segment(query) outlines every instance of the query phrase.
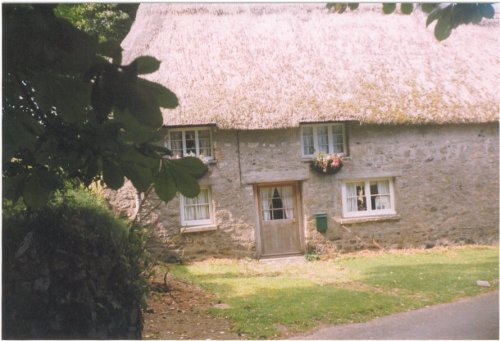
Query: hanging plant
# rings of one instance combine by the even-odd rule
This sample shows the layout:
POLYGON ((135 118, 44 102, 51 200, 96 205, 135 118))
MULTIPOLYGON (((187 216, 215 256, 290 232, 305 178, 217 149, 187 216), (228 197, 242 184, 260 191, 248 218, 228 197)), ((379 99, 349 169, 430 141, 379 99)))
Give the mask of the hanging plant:
POLYGON ((338 172, 343 166, 342 157, 336 154, 328 154, 324 152, 318 152, 314 153, 311 165, 311 168, 320 173, 325 174, 334 174, 338 172))

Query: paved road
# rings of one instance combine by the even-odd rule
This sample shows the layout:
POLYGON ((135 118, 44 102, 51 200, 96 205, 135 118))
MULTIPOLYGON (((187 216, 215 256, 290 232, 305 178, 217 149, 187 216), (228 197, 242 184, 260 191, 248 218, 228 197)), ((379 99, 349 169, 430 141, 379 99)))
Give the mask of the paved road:
POLYGON ((499 340, 499 292, 495 291, 472 298, 463 299, 453 303, 437 305, 413 311, 382 317, 368 322, 323 328, 314 332, 296 337, 296 339, 312 339, 317 340, 340 339, 386 339, 391 340, 398 339, 402 340, 429 339, 437 340, 450 339, 454 340, 471 339, 490 339, 499 340))

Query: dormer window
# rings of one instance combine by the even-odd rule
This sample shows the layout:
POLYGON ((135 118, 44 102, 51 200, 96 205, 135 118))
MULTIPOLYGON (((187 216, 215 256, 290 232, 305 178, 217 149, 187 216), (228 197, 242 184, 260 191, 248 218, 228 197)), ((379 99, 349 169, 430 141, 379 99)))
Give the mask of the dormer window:
POLYGON ((174 157, 178 158, 190 155, 198 157, 203 157, 207 159, 213 159, 212 132, 210 128, 177 128, 168 130, 166 141, 166 147, 172 151, 174 157))
POLYGON ((331 124, 305 124, 301 126, 301 135, 302 157, 312 157, 315 152, 324 152, 328 154, 338 154, 342 155, 346 154, 346 143, 345 124, 341 123, 335 123, 331 124))

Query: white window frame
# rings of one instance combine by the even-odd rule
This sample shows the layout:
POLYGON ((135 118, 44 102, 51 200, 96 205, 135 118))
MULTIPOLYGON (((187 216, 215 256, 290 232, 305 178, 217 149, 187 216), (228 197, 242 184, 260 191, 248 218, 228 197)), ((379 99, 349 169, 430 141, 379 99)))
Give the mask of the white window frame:
POLYGON ((342 209, 343 217, 346 218, 377 216, 396 215, 395 201, 394 188, 394 178, 390 177, 385 177, 383 178, 368 178, 347 180, 342 183, 342 209), (370 183, 375 181, 389 181, 389 189, 391 209, 375 210, 371 207, 371 196, 370 183), (346 185, 354 183, 364 182, 365 195, 367 206, 367 211, 359 211, 351 212, 347 211, 347 192, 346 185))
MULTIPOLYGON (((313 124, 302 124, 300 132, 301 150, 301 154, 303 158, 312 158, 314 154, 304 154, 304 138, 303 140, 304 132, 304 128, 308 128, 313 127, 313 136, 314 150, 317 151, 319 150, 318 134, 317 132, 319 127, 327 127, 328 131, 329 151, 333 151, 333 145, 334 147, 333 139, 333 135, 332 128, 335 126, 342 126, 343 144, 343 153, 335 153, 340 156, 347 156, 347 148, 346 127, 345 123, 333 123, 321 124, 315 123, 313 124)), ((332 152, 329 153, 332 154, 332 152)))
POLYGON ((208 190, 208 195, 209 213, 210 217, 209 219, 191 220, 187 220, 185 217, 185 203, 186 197, 180 194, 179 196, 180 206, 180 214, 181 226, 185 227, 202 226, 210 226, 214 224, 214 215, 211 188, 207 186, 205 187, 200 187, 200 190, 208 190))
POLYGON ((195 147, 196 151, 195 153, 196 157, 200 157, 200 151, 199 140, 198 135, 200 131, 208 131, 210 136, 210 150, 211 156, 203 156, 208 160, 213 160, 214 158, 213 137, 213 133, 211 127, 186 127, 182 128, 169 128, 167 131, 165 141, 165 146, 171 150, 171 146, 170 133, 173 132, 182 132, 182 143, 183 153, 184 157, 187 154, 186 139, 185 135, 186 131, 195 131, 195 147))

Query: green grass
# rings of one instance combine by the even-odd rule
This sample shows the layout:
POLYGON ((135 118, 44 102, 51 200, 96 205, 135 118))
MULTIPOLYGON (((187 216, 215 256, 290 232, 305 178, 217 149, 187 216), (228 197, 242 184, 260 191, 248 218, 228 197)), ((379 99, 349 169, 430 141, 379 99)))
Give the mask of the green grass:
POLYGON ((291 332, 301 332, 326 323, 335 324, 366 321, 376 317, 439 303, 451 301, 461 297, 471 296, 498 288, 498 247, 466 247, 420 251, 393 252, 385 254, 349 255, 332 260, 283 265, 258 262, 253 260, 211 260, 184 266, 176 266, 171 270, 174 276, 196 283, 216 295, 216 299, 230 305, 229 309, 211 309, 210 313, 226 316, 233 322, 235 329, 251 338, 266 338, 279 337, 283 330, 291 332), (478 287, 476 283, 478 279, 491 281, 491 288, 478 287))

